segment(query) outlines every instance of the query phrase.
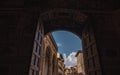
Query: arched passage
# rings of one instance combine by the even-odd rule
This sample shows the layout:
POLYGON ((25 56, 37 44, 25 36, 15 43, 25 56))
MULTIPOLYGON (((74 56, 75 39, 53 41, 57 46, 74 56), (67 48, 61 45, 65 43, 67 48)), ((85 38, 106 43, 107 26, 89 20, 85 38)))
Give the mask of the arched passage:
POLYGON ((41 14, 39 18, 40 18, 40 21, 41 19, 44 25, 44 26, 45 31, 44 29, 45 32, 43 33, 47 34, 49 32, 56 30, 66 30, 77 33, 81 35, 83 33, 81 33, 84 27, 87 22, 88 16, 84 14, 77 10, 69 9, 65 9, 59 8, 61 9, 55 9, 45 12, 42 14, 41 14))
POLYGON ((52 31, 57 30, 67 30, 75 33, 81 37, 82 39, 84 59, 85 65, 85 70, 86 74, 93 74, 94 72, 94 75, 97 71, 98 74, 101 74, 101 70, 99 58, 99 55, 97 51, 96 43, 94 35, 94 31, 91 25, 89 25, 89 21, 87 21, 87 17, 78 11, 66 9, 63 9, 59 10, 52 10, 41 15, 38 22, 38 27, 40 26, 44 27, 41 29, 45 29, 41 31, 43 32, 42 34, 43 36, 52 31), (90 70, 95 68, 98 68, 98 70, 92 71, 90 70), (93 59, 87 59, 91 57, 93 59), (97 63, 97 66, 94 65, 97 63), (93 51, 94 49, 94 53, 93 51))

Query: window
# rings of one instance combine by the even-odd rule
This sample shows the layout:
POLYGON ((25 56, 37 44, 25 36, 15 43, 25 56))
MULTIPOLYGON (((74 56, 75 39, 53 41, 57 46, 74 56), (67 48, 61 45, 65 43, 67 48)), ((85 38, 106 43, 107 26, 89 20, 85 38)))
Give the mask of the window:
POLYGON ((95 71, 95 75, 97 75, 97 71, 95 71))
POLYGON ((40 44, 42 44, 42 35, 40 39, 40 44))
POLYGON ((88 59, 87 66, 89 68, 90 68, 90 64, 88 59))
POLYGON ((90 34, 89 36, 89 42, 91 42, 92 41, 91 36, 90 34))
POLYGON ((39 31, 38 33, 37 40, 39 40, 40 35, 39 31))
POLYGON ((39 30, 41 30, 41 26, 39 24, 39 30))
POLYGON ((89 42, 92 42, 94 39, 93 32, 91 31, 89 31, 89 42))
POLYGON ((88 34, 88 30, 86 28, 84 32, 85 34, 86 37, 88 34))
POLYGON ((36 41, 36 47, 35 52, 37 52, 38 44, 36 41))
POLYGON ((33 64, 35 65, 36 63, 36 57, 35 55, 34 62, 33 64))
POLYGON ((47 47, 46 54, 49 59, 50 56, 50 48, 47 47))
POLYGON ((38 31, 36 31, 35 37, 36 41, 38 37, 38 31))
POLYGON ((91 55, 90 46, 88 49, 88 56, 90 56, 91 55))
POLYGON ((89 67, 92 68, 93 68, 93 62, 91 58, 89 61, 89 67))
POLYGON ((89 72, 89 75, 92 75, 92 72, 89 72))
POLYGON ((36 69, 34 72, 34 75, 36 75, 36 69))
POLYGON ((39 62, 40 59, 38 57, 37 62, 37 64, 38 68, 40 63, 39 62))
POLYGON ((93 63, 93 67, 95 67, 95 61, 94 56, 92 59, 93 63))
POLYGON ((99 66, 99 60, 97 56, 95 56, 94 59, 95 65, 96 67, 99 66))
POLYGON ((34 70, 32 70, 32 75, 34 75, 34 70))
POLYGON ((98 71, 95 71, 95 75, 101 75, 101 73, 98 69, 98 71))
POLYGON ((92 46, 93 52, 97 53, 96 44, 93 44, 92 46))
POLYGON ((93 54, 93 45, 90 45, 90 52, 92 56, 93 54))
POLYGON ((41 46, 38 50, 39 56, 41 52, 41 46))
POLYGON ((51 48, 47 47, 46 52, 46 56, 48 64, 47 67, 48 67, 47 74, 48 75, 49 75, 50 69, 51 68, 49 68, 51 64, 50 63, 50 49, 51 48))
POLYGON ((88 47, 87 46, 87 40, 85 39, 84 38, 83 43, 84 48, 88 47))
POLYGON ((40 48, 38 44, 38 46, 36 52, 39 53, 39 48, 40 48))
POLYGON ((34 48, 33 48, 35 51, 36 47, 36 41, 34 41, 34 48))
POLYGON ((53 57, 53 74, 55 71, 55 63, 56 65, 55 58, 55 54, 53 57))
POLYGON ((86 48, 85 52, 87 57, 88 57, 88 50, 86 48))
POLYGON ((36 75, 39 75, 39 71, 36 71, 36 75))
POLYGON ((35 55, 33 53, 32 58, 32 62, 30 63, 34 64, 35 55))

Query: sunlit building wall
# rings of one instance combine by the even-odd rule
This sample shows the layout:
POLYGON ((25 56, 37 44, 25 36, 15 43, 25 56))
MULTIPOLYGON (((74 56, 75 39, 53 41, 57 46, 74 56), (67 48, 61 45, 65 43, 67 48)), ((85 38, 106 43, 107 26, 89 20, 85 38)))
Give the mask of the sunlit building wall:
POLYGON ((77 68, 78 74, 82 74, 85 75, 84 66, 83 53, 82 51, 78 51, 76 55, 75 55, 77 58, 77 68))
POLYGON ((57 49, 58 49, 56 44, 51 34, 49 33, 44 37, 43 46, 42 57, 41 64, 42 62, 41 66, 42 66, 41 70, 41 74, 39 75, 57 75, 57 49))
POLYGON ((71 68, 72 73, 70 74, 74 75, 78 75, 78 70, 77 66, 73 66, 75 67, 71 67, 71 68))
POLYGON ((72 70, 67 68, 65 68, 64 73, 64 75, 72 75, 72 70))
POLYGON ((58 65, 58 75, 64 75, 64 61, 63 56, 59 53, 57 53, 57 57, 58 65))

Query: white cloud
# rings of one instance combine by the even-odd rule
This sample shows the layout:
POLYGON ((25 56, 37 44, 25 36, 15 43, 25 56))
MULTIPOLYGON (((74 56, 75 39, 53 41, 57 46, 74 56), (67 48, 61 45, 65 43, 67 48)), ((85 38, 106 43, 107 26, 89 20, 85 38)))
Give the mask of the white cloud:
POLYGON ((67 58, 66 54, 64 54, 63 53, 64 63, 67 69, 68 68, 75 66, 77 63, 77 58, 75 57, 76 53, 77 52, 72 52, 72 54, 71 52, 67 58))
POLYGON ((61 43, 57 43, 58 48, 59 47, 63 45, 61 43))

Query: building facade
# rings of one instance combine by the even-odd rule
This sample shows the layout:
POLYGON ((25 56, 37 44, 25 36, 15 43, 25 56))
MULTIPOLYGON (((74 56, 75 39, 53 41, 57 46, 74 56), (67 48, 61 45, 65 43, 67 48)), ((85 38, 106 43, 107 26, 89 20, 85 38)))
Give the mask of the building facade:
POLYGON ((43 36, 44 31, 42 25, 38 25, 36 31, 34 42, 33 50, 31 58, 30 68, 29 71, 29 75, 39 75, 40 67, 41 66, 40 64, 41 56, 43 55, 41 55, 43 40, 42 39, 44 38, 44 34, 43 36))
POLYGON ((39 75, 57 75, 57 46, 51 34, 49 33, 44 37, 43 44, 42 56, 41 63, 41 69, 39 70, 41 70, 39 75))
MULTIPOLYGON (((95 32, 94 34, 93 29, 89 26, 85 28, 84 28, 82 36, 83 43, 82 47, 83 46, 84 61, 85 67, 85 71, 86 75, 101 75, 102 73, 100 63, 99 57, 100 59, 99 55, 96 43, 97 43, 95 37, 95 32)), ((103 45, 102 43, 101 45, 103 45)), ((104 57, 103 58, 104 60, 104 57)))
POLYGON ((77 70, 78 74, 79 74, 82 75, 80 74, 85 75, 84 62, 83 56, 83 52, 82 51, 78 51, 76 55, 75 55, 77 58, 77 70))
POLYGON ((78 68, 79 67, 75 66, 70 68, 72 72, 71 74, 74 75, 79 75, 78 72, 78 68))
POLYGON ((64 75, 72 75, 72 70, 68 68, 65 68, 64 71, 64 75))
POLYGON ((64 75, 64 61, 63 56, 59 53, 57 53, 57 57, 58 65, 58 75, 64 75))

